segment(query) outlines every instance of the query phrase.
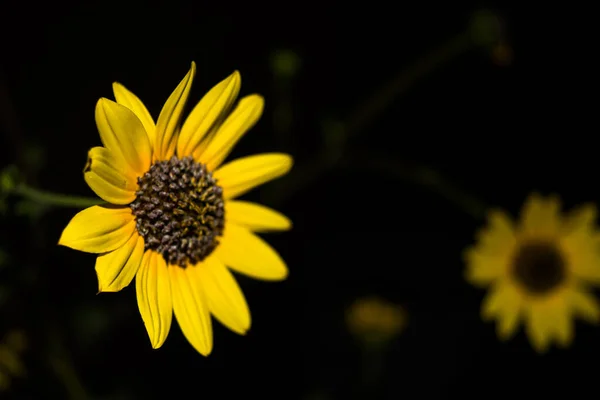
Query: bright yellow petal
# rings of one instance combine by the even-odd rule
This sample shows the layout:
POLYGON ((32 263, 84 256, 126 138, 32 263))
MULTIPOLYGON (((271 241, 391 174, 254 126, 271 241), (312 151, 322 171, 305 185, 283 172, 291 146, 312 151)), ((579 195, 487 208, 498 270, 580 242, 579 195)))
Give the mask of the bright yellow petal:
POLYGON ((191 268, 197 272, 199 281, 202 283, 210 312, 224 325, 233 331, 239 334, 244 334, 249 330, 251 323, 250 311, 244 296, 237 282, 229 270, 215 257, 209 257, 206 261, 191 268))
POLYGON ((227 219, 236 224, 247 228, 255 232, 263 232, 289 230, 292 226, 292 222, 284 215, 270 208, 255 203, 243 201, 232 200, 225 203, 225 210, 227 219))
POLYGON ((136 232, 131 237, 123 246, 111 252, 103 254, 97 257, 95 269, 98 277, 99 292, 117 292, 129 285, 135 276, 141 265, 144 252, 144 239, 136 232))
POLYGON ((126 243, 135 231, 135 221, 130 209, 127 207, 105 206, 92 206, 77 213, 71 220, 67 226, 63 231, 58 244, 64 246, 77 250, 92 253, 103 253, 113 251, 126 243))
POLYGON ((521 230, 525 235, 544 236, 553 236, 559 233, 561 227, 560 208, 560 204, 559 199, 555 196, 551 196, 544 198, 536 193, 532 193, 527 199, 522 209, 521 219, 521 230))
POLYGON ((189 71, 170 96, 165 103, 157 121, 156 128, 156 138, 153 157, 154 160, 166 160, 175 154, 177 139, 177 135, 183 112, 192 84, 196 70, 196 66, 193 61, 189 71))
POLYGON ((213 338, 212 327, 209 310, 206 297, 200 276, 194 267, 190 266, 186 268, 170 265, 169 269, 173 287, 173 303, 175 315, 183 333, 190 344, 201 354, 206 356, 211 353, 213 346, 213 338))
POLYGON ((207 146, 206 150, 199 155, 199 159, 202 163, 206 164, 209 170, 215 170, 229 154, 235 145, 244 134, 251 128, 252 128, 261 116, 264 108, 264 100, 262 96, 258 95, 250 95, 241 99, 237 106, 218 129, 213 138, 207 146))
POLYGON ((526 330, 533 348, 539 353, 543 353, 547 351, 554 335, 555 328, 553 325, 554 321, 552 316, 553 310, 546 301, 534 301, 530 303, 526 309, 527 314, 526 323, 526 330))
POLYGON ((160 348, 166 339, 170 330, 172 319, 173 310, 171 292, 171 282, 165 260, 161 255, 151 250, 149 250, 144 253, 141 266, 136 276, 136 292, 138 305, 140 313, 150 339, 151 344, 154 349, 160 348))
POLYGON ((94 147, 88 153, 88 159, 84 171, 84 179, 95 193, 104 200, 113 204, 125 205, 131 203, 136 197, 135 192, 137 189, 137 180, 135 175, 131 173, 124 160, 114 156, 112 152, 106 148, 102 147, 94 147))
POLYGON ((268 280, 282 280, 286 278, 288 274, 288 270, 284 262, 279 255, 273 248, 260 238, 254 234, 249 229, 230 223, 227 223, 224 231, 224 235, 214 253, 215 257, 234 270, 241 273, 257 279, 268 280))
POLYGON ((522 308, 522 297, 515 285, 503 280, 502 282, 494 286, 486 296, 482 305, 482 318, 485 320, 498 319, 496 329, 498 337, 502 340, 506 340, 512 337, 516 332, 521 318, 522 308))
POLYGON ((230 162, 220 168, 212 175, 218 180, 218 184, 223 188, 225 198, 230 199, 237 197, 260 185, 286 174, 291 169, 293 162, 292 157, 286 154, 280 153, 267 153, 240 158, 230 162))
POLYGON ((574 314, 590 323, 596 324, 600 322, 600 307, 595 297, 588 292, 580 289, 572 291, 569 295, 569 301, 574 314))
POLYGON ((121 84, 117 82, 113 82, 113 92, 118 103, 128 108, 136 115, 143 125, 148 136, 151 147, 153 147, 155 140, 155 134, 156 132, 154 120, 144 104, 138 97, 121 84))
POLYGON ((238 95, 241 85, 241 77, 238 71, 233 71, 235 72, 212 88, 200 101, 194 108, 185 121, 182 127, 178 138, 177 147, 177 154, 181 157, 193 155, 199 150, 198 155, 205 148, 205 144, 206 135, 213 126, 223 120, 231 108, 238 95))
POLYGON ((97 103, 95 115, 97 127, 100 134, 101 140, 105 147, 111 151, 114 156, 119 158, 125 162, 136 176, 140 176, 149 169, 151 157, 151 149, 149 140, 143 125, 137 117, 131 110, 124 106, 105 98, 101 98, 97 103))

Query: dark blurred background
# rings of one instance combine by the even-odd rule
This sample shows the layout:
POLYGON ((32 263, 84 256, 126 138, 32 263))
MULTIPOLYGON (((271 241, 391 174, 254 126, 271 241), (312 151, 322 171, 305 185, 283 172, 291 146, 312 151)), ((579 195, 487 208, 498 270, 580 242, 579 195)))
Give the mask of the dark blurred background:
POLYGON ((0 336, 19 328, 28 344, 21 354, 25 372, 0 393, 1 398, 127 399, 248 397, 313 400, 535 396, 558 395, 582 396, 595 393, 600 330, 578 322, 573 347, 537 356, 522 332, 507 344, 496 340, 494 324, 481 322, 479 311, 484 292, 464 282, 461 251, 473 242, 483 204, 500 206, 515 214, 531 190, 560 194, 566 207, 598 199, 595 107, 594 23, 586 23, 581 9, 521 9, 502 4, 463 2, 442 5, 418 3, 326 3, 228 4, 227 10, 214 11, 210 2, 166 2, 157 7, 141 2, 68 4, 3 2, 0 8, 0 66, 1 168, 15 164, 32 187, 66 194, 94 196, 81 176, 88 149, 100 144, 93 112, 98 97, 112 97, 111 83, 118 80, 139 96, 155 117, 194 59, 198 68, 190 100, 191 104, 236 68, 242 73, 242 95, 257 92, 266 96, 266 112, 252 131, 242 139, 230 158, 271 150, 293 153, 296 163, 292 173, 245 196, 285 212, 296 224, 291 232, 268 235, 267 240, 282 254, 291 271, 287 282, 269 283, 239 278, 253 314, 253 328, 242 338, 215 324, 215 351, 206 359, 187 344, 175 322, 164 347, 152 351, 131 286, 118 294, 96 294, 95 256, 56 246, 59 235, 77 209, 43 207, 17 197, 4 199, 0 236, 0 336), (344 313, 356 299, 373 294, 399 305, 409 314, 405 330, 388 344, 377 384, 367 391, 361 384, 365 361, 359 344, 348 332, 344 313))

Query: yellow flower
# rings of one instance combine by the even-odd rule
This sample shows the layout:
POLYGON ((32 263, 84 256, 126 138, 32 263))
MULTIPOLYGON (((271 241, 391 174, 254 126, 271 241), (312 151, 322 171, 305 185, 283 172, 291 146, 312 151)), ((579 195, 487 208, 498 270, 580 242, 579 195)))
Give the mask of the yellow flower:
POLYGON ((524 322, 529 339, 536 351, 545 352, 553 340, 561 347, 569 346, 574 336, 574 317, 578 316, 596 324, 600 318, 600 309, 588 286, 600 284, 600 272, 599 233, 595 224, 596 208, 591 205, 581 207, 565 215, 561 215, 559 200, 555 197, 544 198, 534 193, 524 203, 519 224, 514 226, 509 216, 499 211, 489 212, 489 227, 480 232, 478 244, 465 252, 467 280, 474 285, 490 289, 482 305, 482 317, 486 320, 497 319, 497 334, 501 340, 506 340, 514 335, 521 321, 524 322))
POLYGON ((103 147, 93 147, 89 153, 83 176, 91 189, 108 204, 88 208, 75 215, 63 232, 58 244, 77 250, 98 254, 96 266, 100 292, 116 292, 127 286, 135 276, 138 306, 153 348, 159 348, 166 340, 174 314, 186 338, 197 351, 204 355, 210 354, 213 346, 211 315, 237 334, 245 334, 250 327, 251 317, 245 298, 229 269, 263 280, 284 280, 288 274, 287 267, 276 251, 253 232, 289 230, 291 222, 282 214, 260 205, 234 199, 260 185, 287 173, 293 164, 290 155, 274 153, 249 156, 221 165, 239 139, 257 122, 263 111, 264 99, 256 94, 245 96, 233 107, 240 89, 241 77, 237 71, 211 89, 194 108, 182 124, 182 114, 196 70, 193 62, 190 70, 165 103, 156 123, 142 102, 122 85, 115 83, 113 87, 116 103, 103 97, 97 103, 95 117, 103 147))
POLYGON ((369 344, 382 344, 388 341, 400 333, 406 324, 407 316, 403 308, 388 302, 378 297, 366 297, 357 299, 349 308, 347 314, 347 325, 350 332, 360 339, 369 344))

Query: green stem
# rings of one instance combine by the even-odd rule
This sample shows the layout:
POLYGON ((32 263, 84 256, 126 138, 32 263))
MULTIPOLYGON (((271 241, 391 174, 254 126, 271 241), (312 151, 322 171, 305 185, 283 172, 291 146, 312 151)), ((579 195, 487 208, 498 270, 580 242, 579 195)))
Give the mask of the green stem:
POLYGON ((23 184, 19 184, 10 192, 24 197, 41 204, 63 207, 84 208, 97 205, 105 203, 100 199, 85 197, 74 196, 49 192, 33 188, 23 184))

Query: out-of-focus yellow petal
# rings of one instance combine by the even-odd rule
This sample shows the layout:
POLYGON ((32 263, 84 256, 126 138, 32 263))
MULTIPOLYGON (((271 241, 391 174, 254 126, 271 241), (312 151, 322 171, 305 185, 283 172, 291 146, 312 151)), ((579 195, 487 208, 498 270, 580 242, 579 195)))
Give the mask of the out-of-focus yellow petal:
POLYGON ((175 154, 178 130, 181 122, 182 115, 192 84, 196 70, 196 64, 192 62, 190 70, 176 88, 165 103, 157 121, 156 128, 156 138, 153 156, 153 160, 166 160, 175 154))
POLYGON ((142 264, 136 276, 136 292, 139 310, 143 321, 150 339, 151 344, 154 349, 160 348, 166 339, 170 330, 173 312, 171 292, 171 282, 167 266, 163 256, 151 250, 144 252, 142 264))
POLYGON ((130 209, 127 207, 105 206, 92 206, 76 214, 63 231, 58 244, 77 250, 92 253, 103 253, 113 251, 126 243, 135 231, 135 221, 130 209))
POLYGON ((103 254, 97 257, 95 269, 98 277, 99 292, 116 292, 121 290, 130 284, 140 267, 144 252, 144 239, 135 231, 130 239, 121 247, 111 252, 103 254))
POLYGON ((223 188, 224 198, 231 199, 237 197, 260 185, 286 174, 291 169, 293 162, 292 157, 286 154, 280 153, 265 153, 241 158, 231 161, 214 172, 213 176, 218 180, 218 184, 223 188))
POLYGON ((234 73, 216 85, 204 96, 191 112, 185 121, 182 127, 178 138, 177 151, 179 157, 193 156, 205 149, 208 142, 206 135, 214 126, 222 121, 230 110, 239 93, 241 85, 241 77, 238 71, 234 71, 234 73))
POLYGON ((138 117, 128 108, 124 106, 105 98, 101 98, 98 102, 96 108, 95 117, 101 140, 105 147, 111 151, 114 156, 119 158, 125 162, 136 176, 140 176, 149 169, 151 158, 151 148, 147 133, 138 117))
POLYGON ((228 220, 238 225, 246 227, 255 232, 264 232, 289 230, 292 226, 292 222, 284 215, 270 208, 251 202, 235 200, 225 202, 225 211, 228 220))
POLYGON ((84 179, 95 193, 104 200, 113 204, 125 205, 131 203, 135 198, 135 192, 137 189, 137 180, 135 175, 131 173, 124 160, 114 156, 112 152, 106 148, 102 147, 94 147, 88 153, 88 159, 84 171, 84 179))
POLYGON ((248 229, 229 222, 227 222, 224 232, 224 235, 215 251, 214 255, 227 266, 236 271, 257 279, 277 281, 287 278, 288 270, 284 262, 277 252, 268 244, 248 229))
POLYGON ((264 100, 262 96, 254 94, 245 97, 241 99, 237 106, 218 129, 213 138, 208 144, 205 150, 199 156, 199 161, 207 165, 209 170, 215 170, 229 154, 235 145, 244 134, 251 128, 252 128, 261 116, 264 108, 264 100))
POLYGON ((169 268, 173 289, 173 303, 175 315, 178 322, 184 335, 191 345, 201 354, 206 356, 211 353, 213 346, 213 340, 212 325, 206 297, 198 272, 191 266, 184 268, 177 266, 170 265, 169 268))

